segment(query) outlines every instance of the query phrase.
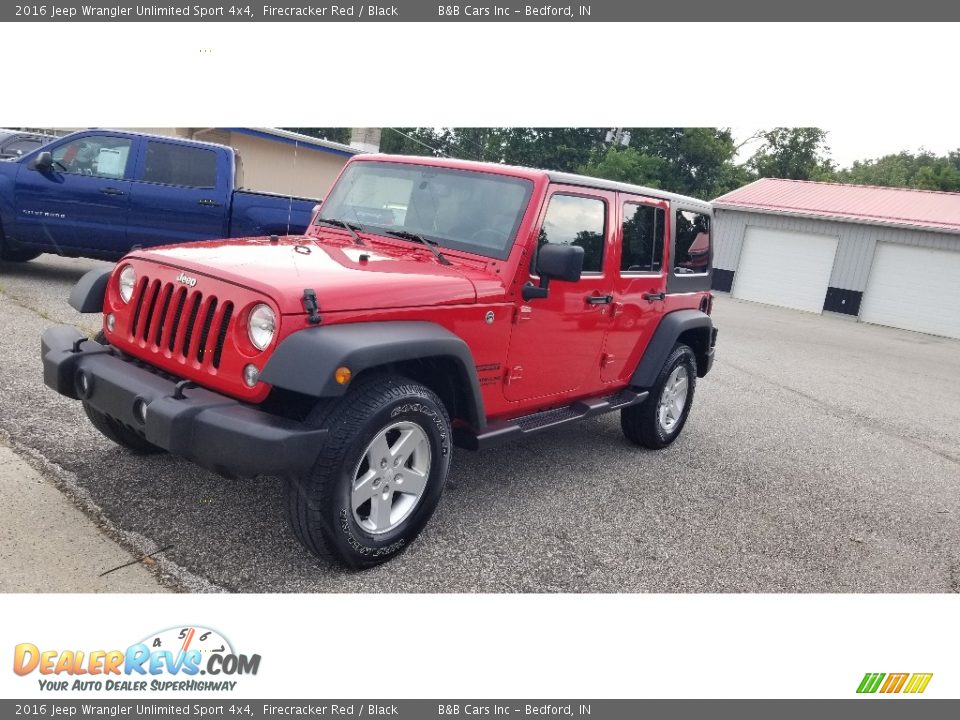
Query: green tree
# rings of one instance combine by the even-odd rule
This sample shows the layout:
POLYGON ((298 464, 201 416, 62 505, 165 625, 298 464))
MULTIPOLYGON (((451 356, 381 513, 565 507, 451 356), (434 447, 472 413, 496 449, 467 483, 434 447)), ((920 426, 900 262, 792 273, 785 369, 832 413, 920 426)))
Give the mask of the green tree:
POLYGON ((747 183, 752 179, 748 171, 735 163, 737 147, 728 128, 629 128, 630 140, 628 147, 611 146, 594 153, 590 160, 578 168, 583 174, 665 189, 706 199, 712 198, 747 183))
POLYGON ((632 147, 621 148, 615 147, 610 147, 579 168, 579 172, 585 175, 652 187, 660 187, 661 179, 665 162, 660 158, 647 155, 632 147))
POLYGON ((406 155, 437 156, 447 155, 443 148, 444 142, 441 132, 432 128, 382 128, 380 149, 383 153, 406 155))
POLYGON ((923 150, 916 154, 905 152, 889 155, 876 159, 854 162, 852 167, 836 172, 836 179, 842 182, 859 184, 910 188, 956 192, 960 192, 960 150, 939 157, 929 152, 923 150))
POLYGON ((503 133, 503 146, 502 161, 509 164, 542 168, 563 172, 576 172, 604 147, 605 128, 504 128, 503 133))
POLYGON ((746 164, 759 177, 771 177, 787 179, 809 180, 832 179, 834 166, 829 157, 829 148, 826 143, 827 132, 819 128, 811 127, 790 128, 778 127, 762 133, 763 143, 746 164))

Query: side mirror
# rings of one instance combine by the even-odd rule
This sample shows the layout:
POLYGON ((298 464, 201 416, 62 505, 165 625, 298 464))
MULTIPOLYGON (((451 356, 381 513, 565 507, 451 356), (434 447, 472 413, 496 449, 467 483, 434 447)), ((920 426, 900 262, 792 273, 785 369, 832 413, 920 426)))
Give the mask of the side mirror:
POLYGON ((49 151, 44 151, 39 153, 34 162, 34 168, 40 170, 47 170, 53 167, 53 162, 52 153, 49 151))
POLYGON ((576 245, 563 245, 546 243, 539 249, 536 268, 538 276, 559 280, 573 282, 578 281, 581 276, 584 257, 584 248, 576 245))
POLYGON ((581 278, 584 255, 584 250, 581 246, 554 244, 547 243, 540 247, 537 256, 535 272, 540 276, 540 283, 539 287, 529 284, 523 287, 522 295, 525 300, 548 297, 548 286, 551 279, 570 282, 576 282, 581 278))

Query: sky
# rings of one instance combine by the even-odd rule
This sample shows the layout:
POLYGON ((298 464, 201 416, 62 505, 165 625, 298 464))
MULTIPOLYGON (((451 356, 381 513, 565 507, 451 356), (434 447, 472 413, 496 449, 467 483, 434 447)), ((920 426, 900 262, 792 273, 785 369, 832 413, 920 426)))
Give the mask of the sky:
MULTIPOLYGON (((827 144, 833 161, 841 168, 848 167, 856 160, 874 159, 885 155, 898 153, 904 150, 915 153, 922 147, 938 155, 944 155, 950 151, 960 149, 960 129, 944 126, 928 126, 911 124, 911 127, 890 127, 863 125, 828 128, 827 144)), ((742 147, 738 157, 739 162, 748 159, 760 143, 752 142, 742 147)), ((733 133, 738 142, 754 133, 758 128, 733 127, 733 133)))

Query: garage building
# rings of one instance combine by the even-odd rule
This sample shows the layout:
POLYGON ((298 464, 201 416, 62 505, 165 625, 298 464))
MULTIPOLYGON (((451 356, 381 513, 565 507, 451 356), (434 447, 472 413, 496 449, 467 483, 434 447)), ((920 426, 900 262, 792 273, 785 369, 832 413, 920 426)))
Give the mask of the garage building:
POLYGON ((713 288, 742 299, 817 313, 828 311, 858 316, 861 321, 953 338, 960 338, 960 193, 952 193, 765 178, 715 199, 713 288))

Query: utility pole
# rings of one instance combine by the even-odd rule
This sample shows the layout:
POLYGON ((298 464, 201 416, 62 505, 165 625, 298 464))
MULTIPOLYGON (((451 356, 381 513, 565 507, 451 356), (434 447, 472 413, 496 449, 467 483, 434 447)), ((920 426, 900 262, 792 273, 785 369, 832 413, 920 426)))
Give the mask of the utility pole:
POLYGON ((605 142, 608 144, 620 145, 625 147, 630 145, 631 133, 623 128, 612 128, 607 131, 605 138, 605 142))
POLYGON ((350 146, 353 148, 366 152, 375 153, 379 152, 381 139, 381 128, 352 128, 350 146))

